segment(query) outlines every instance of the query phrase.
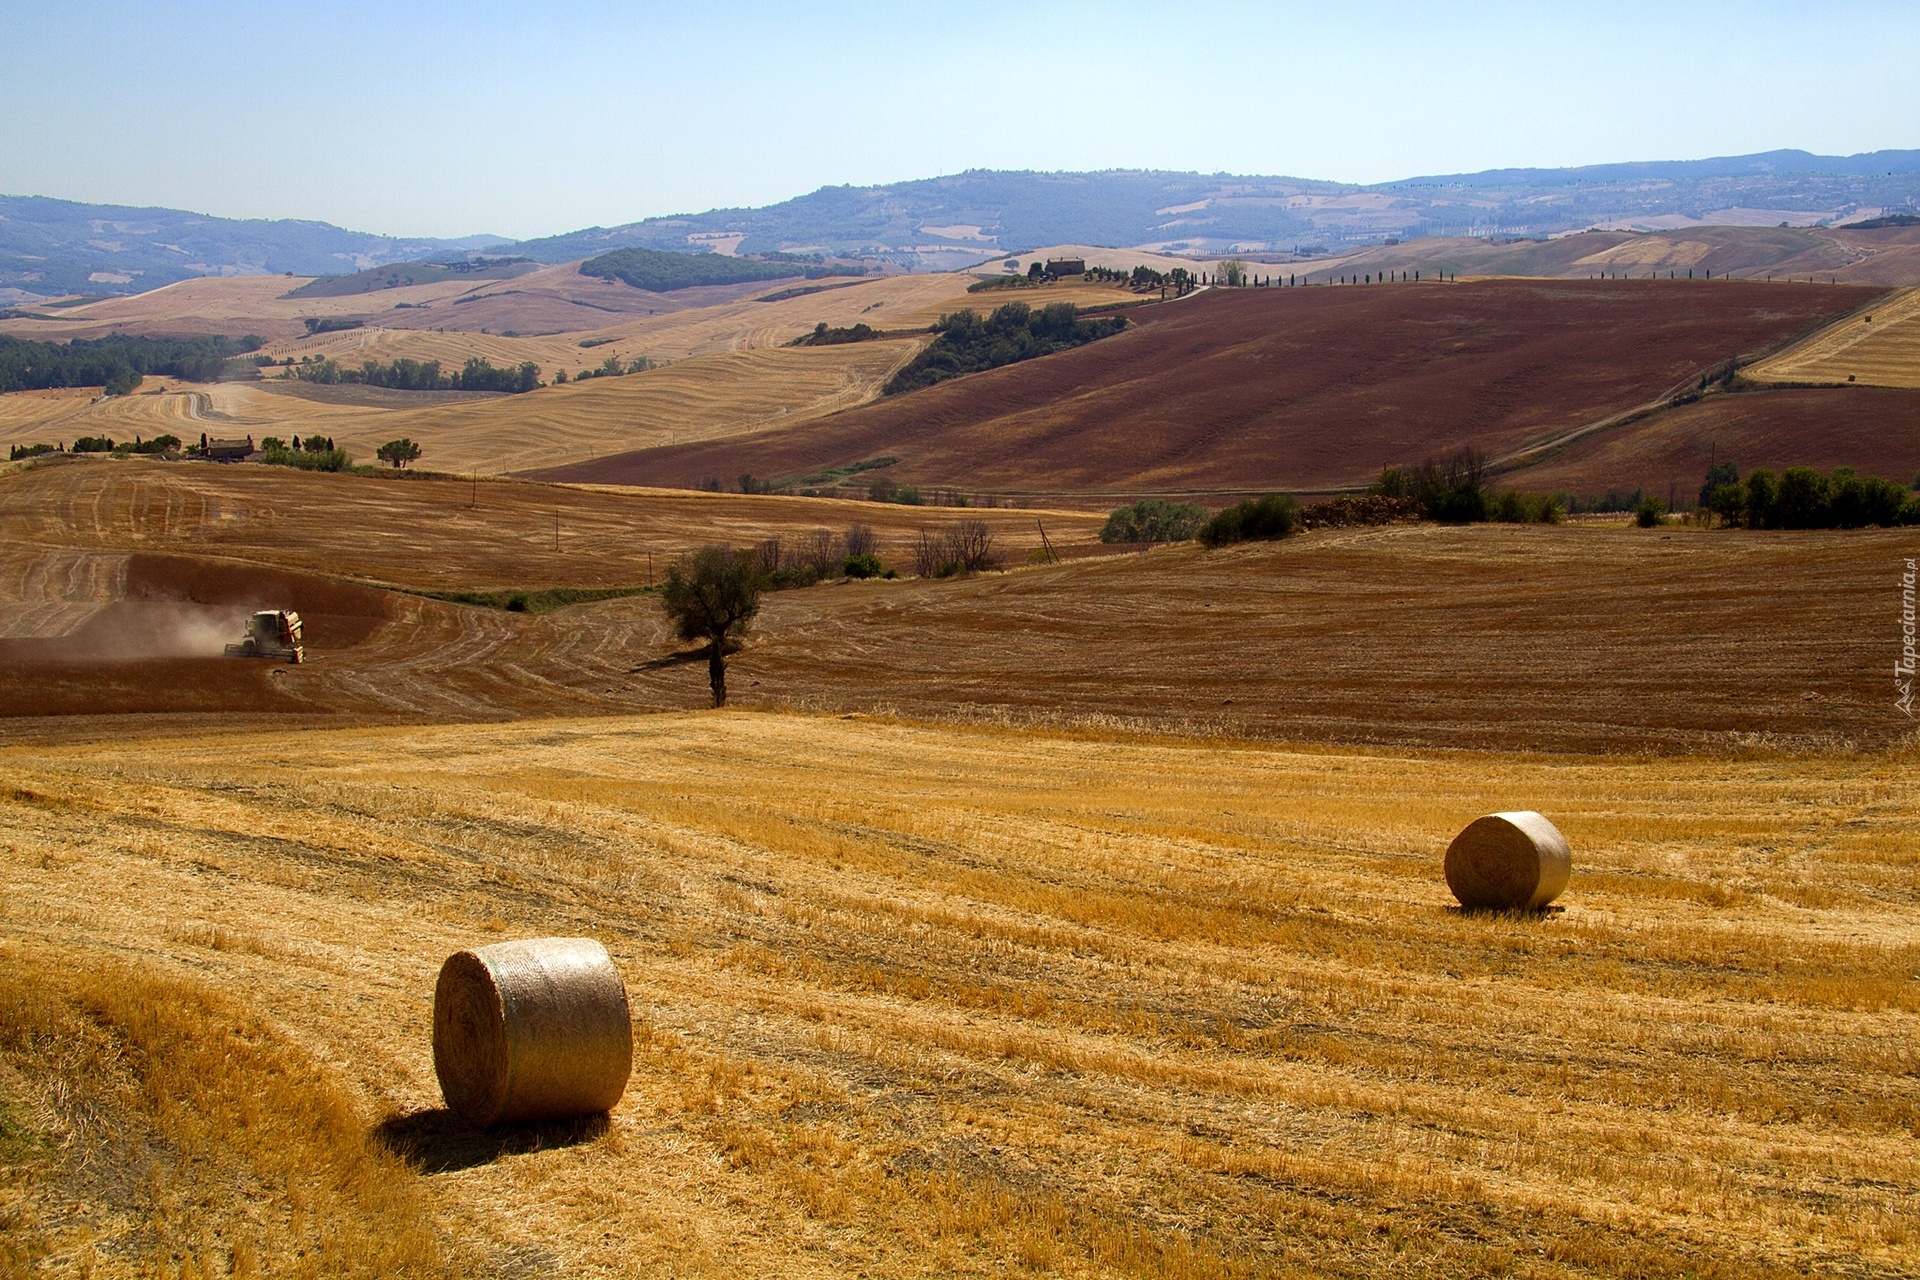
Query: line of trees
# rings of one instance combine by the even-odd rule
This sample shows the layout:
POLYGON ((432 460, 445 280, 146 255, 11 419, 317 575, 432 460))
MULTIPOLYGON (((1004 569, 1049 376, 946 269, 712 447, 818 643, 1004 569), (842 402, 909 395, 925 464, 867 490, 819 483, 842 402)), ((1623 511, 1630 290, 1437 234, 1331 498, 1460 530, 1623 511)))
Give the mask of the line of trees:
POLYGON ((876 339, 882 336, 880 331, 864 323, 857 323, 850 327, 840 327, 830 328, 824 321, 818 323, 814 331, 790 342, 788 346, 824 346, 857 343, 876 339))
POLYGON ((1046 355, 1113 335, 1126 328, 1126 318, 1080 320, 1072 303, 1052 303, 1036 311, 1023 302, 1008 302, 984 318, 970 308, 942 316, 931 330, 940 336, 884 386, 884 394, 893 395, 916 390, 955 377, 1046 355))
POLYGON ((1725 526, 1755 529, 1846 529, 1920 524, 1920 497, 1898 482, 1859 474, 1851 467, 1841 467, 1826 475, 1811 467, 1788 467, 1777 475, 1767 469, 1756 469, 1742 480, 1732 462, 1721 462, 1711 468, 1701 489, 1702 505, 1725 526))
POLYGON ((805 276, 811 278, 840 274, 854 274, 850 269, 760 261, 711 253, 675 253, 630 246, 599 255, 583 262, 578 272, 584 276, 619 280, 635 288, 654 292, 805 276))
POLYGON ((438 360, 418 361, 403 358, 384 364, 368 359, 358 369, 344 368, 331 358, 290 366, 287 374, 296 379, 320 385, 356 384, 411 391, 470 391, 522 393, 541 387, 539 366, 529 361, 516 367, 496 367, 483 357, 469 357, 458 372, 444 373, 438 360))
MULTIPOLYGON (((623 363, 617 355, 610 355, 603 360, 601 365, 591 369, 583 369, 571 379, 576 382, 602 377, 615 377, 648 371, 658 367, 651 358, 643 355, 634 358, 631 362, 623 363)), ((570 378, 563 368, 555 374, 554 385, 564 385, 570 378)))
POLYGON ((146 376, 162 375, 203 382, 215 381, 226 371, 229 359, 258 350, 263 340, 254 334, 242 338, 212 337, 178 339, 137 337, 110 337, 92 340, 76 339, 66 343, 45 343, 0 336, 0 393, 58 388, 100 386, 110 395, 127 394, 139 386, 146 376))
POLYGON ((260 443, 258 460, 266 464, 305 470, 337 473, 352 470, 353 462, 347 451, 335 447, 331 438, 308 436, 304 442, 296 435, 291 445, 277 437, 264 437, 260 443))

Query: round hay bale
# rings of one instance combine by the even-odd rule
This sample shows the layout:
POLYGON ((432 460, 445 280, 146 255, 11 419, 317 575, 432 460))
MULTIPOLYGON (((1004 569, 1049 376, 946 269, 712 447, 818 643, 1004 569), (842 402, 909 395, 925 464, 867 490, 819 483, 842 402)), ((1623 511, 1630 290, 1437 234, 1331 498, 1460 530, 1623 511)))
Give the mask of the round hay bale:
POLYGON ((1567 886, 1571 869, 1571 852, 1565 837, 1551 822, 1535 811, 1500 812, 1474 820, 1453 840, 1446 852, 1444 867, 1447 884, 1464 908, 1475 909, 1537 910, 1552 902, 1567 886))
POLYGON ((602 944, 585 938, 541 938, 495 944, 453 954, 443 965, 436 985, 433 1034, 434 1064, 448 1107, 478 1127, 607 1112, 622 1096, 631 1071, 632 1033, 628 1000, 622 977, 602 944))

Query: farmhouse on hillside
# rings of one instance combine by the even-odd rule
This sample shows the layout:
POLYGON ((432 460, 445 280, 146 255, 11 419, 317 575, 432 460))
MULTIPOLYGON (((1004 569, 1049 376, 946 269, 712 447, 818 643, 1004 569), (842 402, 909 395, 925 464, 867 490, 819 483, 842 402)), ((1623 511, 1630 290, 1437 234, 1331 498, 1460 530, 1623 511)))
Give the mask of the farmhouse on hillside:
POLYGON ((203 436, 202 455, 209 460, 225 462, 244 461, 256 452, 253 438, 249 435, 243 439, 210 439, 203 436))

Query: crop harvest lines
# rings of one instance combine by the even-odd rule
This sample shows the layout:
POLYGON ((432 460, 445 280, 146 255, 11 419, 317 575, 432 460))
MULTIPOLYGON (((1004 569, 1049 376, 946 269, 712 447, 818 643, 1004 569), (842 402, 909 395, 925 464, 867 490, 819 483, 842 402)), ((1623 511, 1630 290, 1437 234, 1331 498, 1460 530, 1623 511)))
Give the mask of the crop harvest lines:
POLYGON ((1902 388, 1920 388, 1920 287, 1873 305, 1861 314, 1845 318, 1790 349, 1745 371, 1748 377, 1761 382, 1844 382, 1902 388))
MULTIPOLYGON (((17 1175, 26 1243, 72 1265, 127 1221, 157 1224, 123 1243, 228 1266, 223 1167, 157 1147, 160 1180, 82 1178, 117 1158, 20 1031, 82 1022, 138 1045, 160 1033, 102 985, 139 990, 197 1025, 245 1024, 247 1050, 167 1109, 143 1113, 137 1086, 117 1104, 162 1133, 230 1122, 254 1061, 269 1062, 373 1138, 393 1194, 370 1201, 366 1175, 341 1175, 337 1213, 410 1243, 391 1271, 499 1270, 531 1256, 565 1274, 743 1274, 1377 1275, 1784 1276, 1837 1268, 1889 1278, 1920 1266, 1915 908, 1913 753, 1625 758, 1260 748, 749 713, 1 748, 0 849, 12 908, 0 925, 0 1081, 12 1116, 48 1141, 17 1175), (588 934, 607 942, 636 1001, 637 1072, 609 1124, 486 1137, 445 1121, 426 1049, 434 969, 458 947, 541 934, 588 934), (1440 850, 1468 818, 1525 798, 1567 831, 1577 863, 1564 914, 1461 917, 1439 881, 1440 850)), ((234 1231, 264 1255, 301 1242, 306 1221, 256 1168, 256 1211, 234 1231)), ((335 1120, 308 1128, 280 1122, 286 1152, 324 1168, 352 1157, 335 1120)), ((252 1138, 230 1149, 242 1172, 269 1159, 252 1138)))
POLYGON ((497 473, 529 470, 672 441, 709 440, 806 422, 876 398, 885 380, 921 348, 919 339, 818 348, 735 351, 694 358, 640 374, 594 380, 501 399, 366 416, 330 434, 361 457, 369 457, 381 441, 405 434, 423 445, 430 466, 497 473))
POLYGON ((897 562, 918 529, 966 518, 985 520, 1016 560, 1039 543, 1036 520, 1044 516, 1052 539, 1065 550, 1093 543, 1102 518, 1084 513, 922 508, 859 501, 577 487, 454 479, 374 478, 303 473, 281 468, 87 459, 0 478, 0 533, 9 548, 199 555, 428 589, 631 586, 645 584, 650 556, 661 574, 673 555, 715 541, 744 547, 770 537, 797 538, 822 527, 837 532, 856 522, 874 529, 882 555, 897 562), (560 517, 560 546, 555 548, 555 515, 560 517))
MULTIPOLYGON (((911 573, 916 533, 980 518, 1018 571, 963 580, 853 583, 772 594, 736 662, 742 702, 997 723, 1130 725, 1162 732, 1435 747, 1681 752, 1733 745, 1881 747, 1912 731, 1883 672, 1889 567, 1915 548, 1909 532, 1771 533, 1587 526, 1444 528, 1429 525, 1312 533, 1281 543, 1207 552, 1191 545, 1028 568, 1041 526, 1069 558, 1093 552, 1100 515, 1046 511, 916 508, 876 502, 298 474, 279 469, 85 460, 0 478, 0 540, 24 551, 165 557, 138 594, 383 620, 309 632, 310 663, 277 671, 271 686, 312 713, 382 713, 384 690, 431 718, 698 706, 704 694, 648 596, 578 604, 539 618, 371 592, 386 604, 337 603, 340 578, 437 591, 636 587, 687 548, 873 527, 883 561, 911 573)), ((218 658, 147 675, 106 664, 36 672, 0 653, 0 713, 12 716, 106 710, 246 711, 258 689, 218 658)), ((32 600, 33 626, 101 604, 98 591, 0 586, 0 599, 32 600)))
POLYGON ((424 446, 423 467, 492 474, 566 464, 648 445, 708 440, 806 422, 875 399, 886 379, 921 349, 924 339, 905 339, 816 348, 728 351, 618 378, 596 379, 515 396, 401 409, 322 403, 252 383, 184 384, 167 380, 131 396, 100 399, 91 391, 31 392, 0 396, 0 445, 71 441, 79 435, 109 435, 118 442, 168 431, 191 443, 200 436, 325 435, 366 463, 382 442, 405 435, 424 446))

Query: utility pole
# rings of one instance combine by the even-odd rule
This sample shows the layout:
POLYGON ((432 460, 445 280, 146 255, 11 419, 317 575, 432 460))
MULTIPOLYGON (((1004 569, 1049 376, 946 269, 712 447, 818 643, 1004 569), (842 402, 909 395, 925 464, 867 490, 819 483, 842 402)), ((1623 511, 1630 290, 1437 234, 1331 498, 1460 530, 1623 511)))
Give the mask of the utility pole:
POLYGON ((1045 532, 1044 527, 1040 520, 1036 517, 1036 525, 1039 531, 1043 545, 1050 563, 1059 563, 1059 558, 1045 532))

